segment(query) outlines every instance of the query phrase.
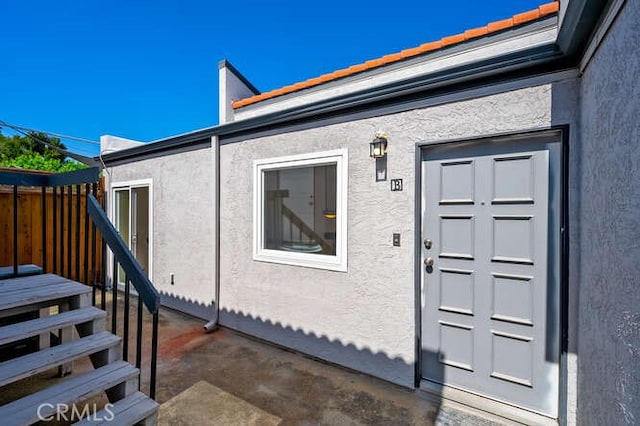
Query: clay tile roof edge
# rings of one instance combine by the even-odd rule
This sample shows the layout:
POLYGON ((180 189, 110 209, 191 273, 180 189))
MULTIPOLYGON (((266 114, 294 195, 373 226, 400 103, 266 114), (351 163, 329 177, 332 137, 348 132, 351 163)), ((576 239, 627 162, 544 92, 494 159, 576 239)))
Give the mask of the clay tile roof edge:
POLYGON ((444 37, 438 40, 423 44, 414 48, 405 49, 400 52, 387 55, 326 74, 264 93, 233 102, 231 106, 235 109, 247 106, 261 101, 315 86, 382 66, 450 46, 521 25, 547 16, 559 12, 559 2, 555 0, 553 2, 544 4, 533 10, 514 15, 510 18, 489 23, 485 26, 468 30, 463 33, 444 37))

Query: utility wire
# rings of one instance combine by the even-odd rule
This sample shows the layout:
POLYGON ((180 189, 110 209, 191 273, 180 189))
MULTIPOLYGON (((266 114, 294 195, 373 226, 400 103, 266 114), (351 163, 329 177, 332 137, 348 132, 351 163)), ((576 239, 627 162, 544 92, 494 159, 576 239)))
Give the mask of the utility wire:
POLYGON ((49 141, 42 139, 33 133, 28 133, 24 131, 20 128, 0 120, 0 126, 4 126, 8 127, 25 136, 30 138, 36 142, 46 147, 54 150, 62 154, 82 163, 90 166, 94 166, 100 164, 94 158, 89 157, 74 153, 70 151, 63 149, 51 144, 49 141))
POLYGON ((0 119, 0 127, 5 126, 16 130, 18 129, 30 132, 36 132, 45 134, 49 136, 57 137, 63 139, 67 139, 87 143, 100 146, 100 142, 97 142, 89 139, 59 134, 35 129, 8 123, 0 119))

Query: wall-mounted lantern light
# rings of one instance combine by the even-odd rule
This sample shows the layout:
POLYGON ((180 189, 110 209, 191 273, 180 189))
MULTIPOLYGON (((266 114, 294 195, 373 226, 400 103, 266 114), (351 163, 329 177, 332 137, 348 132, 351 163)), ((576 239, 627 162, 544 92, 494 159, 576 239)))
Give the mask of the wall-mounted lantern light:
POLYGON ((370 157, 375 159, 384 158, 387 152, 387 145, 388 137, 385 132, 376 132, 374 139, 370 144, 370 157))

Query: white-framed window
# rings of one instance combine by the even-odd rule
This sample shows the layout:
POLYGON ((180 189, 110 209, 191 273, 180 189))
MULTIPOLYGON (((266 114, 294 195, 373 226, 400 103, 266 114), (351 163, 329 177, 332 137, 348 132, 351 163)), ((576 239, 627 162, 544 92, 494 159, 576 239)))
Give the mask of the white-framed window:
POLYGON ((254 229, 254 260, 270 262, 341 271, 347 271, 347 149, 338 150, 259 160, 254 161, 254 203, 253 207, 254 229))

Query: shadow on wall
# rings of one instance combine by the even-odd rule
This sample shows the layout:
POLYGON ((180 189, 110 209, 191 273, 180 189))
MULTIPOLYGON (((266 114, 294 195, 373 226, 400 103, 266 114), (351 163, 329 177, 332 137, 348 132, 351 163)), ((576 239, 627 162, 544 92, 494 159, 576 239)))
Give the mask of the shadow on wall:
POLYGON ((201 319, 205 321, 215 317, 215 304, 205 304, 189 298, 164 292, 161 292, 161 303, 162 305, 181 312, 184 312, 190 315, 201 319))
MULTIPOLYGON (((407 362, 399 357, 391 357, 383 352, 375 352, 368 348, 359 348, 352 343, 344 343, 337 339, 331 339, 324 335, 318 335, 313 332, 306 332, 300 329, 295 329, 291 326, 234 310, 228 310, 223 308, 220 312, 220 324, 231 329, 271 342, 286 349, 298 351, 313 358, 342 366, 377 377, 409 389, 414 389, 415 365, 407 362)), ((439 378, 444 382, 444 373, 439 354, 425 353, 423 350, 422 357, 428 362, 435 362, 439 370, 439 378)), ((441 399, 439 394, 430 394, 425 396, 433 406, 434 420, 438 417, 440 411, 441 399)), ((371 330, 371 335, 375 334, 375 330, 371 330)))
POLYGON ((567 339, 563 344, 563 351, 574 363, 575 372, 570 372, 569 383, 575 387, 575 405, 579 408, 575 422, 589 424, 638 424, 640 419, 640 322, 638 280, 640 269, 637 259, 640 252, 638 243, 640 188, 637 184, 640 159, 638 144, 640 105, 637 88, 640 68, 629 64, 637 64, 639 56, 636 46, 640 41, 637 23, 640 16, 640 2, 620 2, 621 9, 578 80, 553 84, 552 93, 552 117, 554 125, 570 123, 568 172, 569 244, 567 304, 563 305, 568 323, 567 339))

